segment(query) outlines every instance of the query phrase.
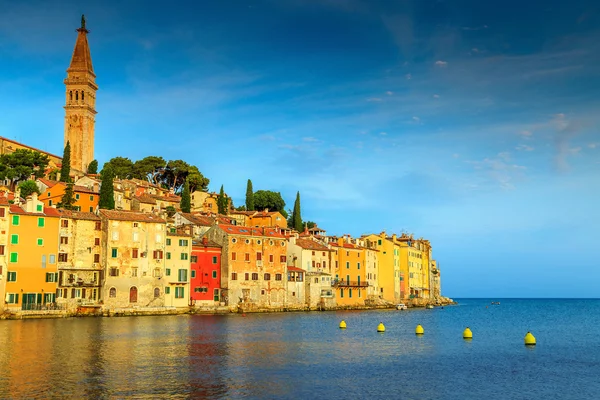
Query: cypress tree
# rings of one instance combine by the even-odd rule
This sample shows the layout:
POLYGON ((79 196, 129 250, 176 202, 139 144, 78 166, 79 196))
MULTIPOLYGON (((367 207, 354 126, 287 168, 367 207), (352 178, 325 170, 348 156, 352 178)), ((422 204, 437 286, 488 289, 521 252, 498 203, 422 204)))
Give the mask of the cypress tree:
POLYGON ((292 221, 293 227, 296 231, 301 232, 303 229, 303 225, 301 215, 300 196, 299 192, 297 192, 297 196, 294 205, 294 207, 292 215, 292 221))
POLYGON ((62 161, 62 164, 60 172, 60 181, 65 182, 70 182, 70 158, 71 150, 70 143, 68 140, 64 150, 62 161))
POLYGON ((250 179, 249 178, 247 182, 246 199, 246 210, 249 211, 253 211, 255 210, 254 203, 254 196, 252 183, 250 179))
POLYGON ((74 192, 73 187, 73 183, 68 182, 70 183, 67 183, 65 191, 62 197, 60 202, 57 204, 57 208, 61 208, 69 210, 74 210, 75 208, 74 204, 75 202, 74 192))
POLYGON ((114 181, 114 173, 110 165, 103 169, 102 178, 102 182, 100 190, 99 208, 112 210, 115 209, 113 179, 114 181))
POLYGON ((224 188, 222 184, 217 200, 218 212, 220 214, 227 215, 227 198, 225 197, 224 188))
POLYGON ((98 161, 94 159, 94 160, 91 161, 87 168, 87 173, 90 174, 97 174, 98 166, 98 161))
POLYGON ((183 191, 181 197, 180 207, 182 212, 189 213, 191 212, 191 198, 190 193, 189 182, 186 178, 184 185, 183 191))

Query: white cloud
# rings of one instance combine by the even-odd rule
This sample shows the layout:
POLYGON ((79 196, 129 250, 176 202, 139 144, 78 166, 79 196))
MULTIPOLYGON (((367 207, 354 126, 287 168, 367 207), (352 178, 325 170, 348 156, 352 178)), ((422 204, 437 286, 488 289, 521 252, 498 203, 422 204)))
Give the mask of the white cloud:
POLYGON ((598 145, 598 143, 590 143, 586 146, 591 149, 595 149, 598 145))
POLYGON ((580 151, 583 149, 580 147, 576 147, 574 148, 570 148, 568 151, 569 153, 574 155, 580 153, 580 151))
POLYGON ((386 91, 386 95, 390 96, 394 94, 392 91, 386 91))
POLYGON ((415 123, 420 123, 421 121, 419 117, 415 116, 413 116, 412 119, 415 123))
POLYGON ((446 67, 448 63, 445 61, 439 60, 435 62, 435 65, 441 67, 446 67))
POLYGON ((535 148, 524 144, 519 144, 515 149, 519 151, 533 151, 534 149, 535 148))
POLYGON ((387 132, 380 132, 380 135, 385 136, 387 135, 387 132))
POLYGON ((302 141, 303 140, 305 142, 319 142, 320 140, 316 138, 312 137, 303 137, 302 141))
POLYGON ((440 98, 440 95, 436 94, 433 94, 433 98, 438 99, 440 98))

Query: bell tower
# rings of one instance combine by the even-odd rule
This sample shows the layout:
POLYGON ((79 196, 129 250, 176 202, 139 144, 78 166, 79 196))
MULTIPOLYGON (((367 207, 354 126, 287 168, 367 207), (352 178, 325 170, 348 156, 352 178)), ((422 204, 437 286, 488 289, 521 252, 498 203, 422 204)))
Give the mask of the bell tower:
POLYGON ((65 126, 64 144, 70 141, 71 155, 70 153, 71 168, 86 173, 88 165, 94 158, 94 132, 96 109, 95 111, 96 93, 98 87, 95 82, 95 74, 93 69, 91 56, 87 38, 89 32, 86 28, 86 18, 82 15, 80 28, 76 30, 78 34, 71 60, 64 83, 66 87, 65 126))

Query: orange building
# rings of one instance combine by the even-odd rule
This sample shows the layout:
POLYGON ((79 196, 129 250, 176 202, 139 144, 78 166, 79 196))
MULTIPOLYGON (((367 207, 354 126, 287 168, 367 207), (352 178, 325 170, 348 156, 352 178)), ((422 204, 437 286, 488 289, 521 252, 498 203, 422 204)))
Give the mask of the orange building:
MULTIPOLYGON (((73 187, 76 211, 91 212, 95 212, 99 201, 99 191, 84 186, 74 185, 73 187)), ((61 201, 66 189, 66 183, 53 181, 46 179, 38 179, 38 185, 45 189, 39 197, 46 207, 56 207, 59 202, 61 201)))
POLYGON ((336 301, 338 306, 363 305, 367 296, 367 292, 368 282, 366 278, 366 253, 364 248, 352 243, 348 236, 343 238, 338 238, 336 242, 332 242, 331 245, 334 252, 332 256, 335 269, 335 274, 334 285, 336 292, 336 301))
POLYGON ((10 205, 8 215, 9 219, 8 228, 9 244, 5 251, 8 255, 8 263, 6 275, 6 293, 5 297, 8 309, 16 309, 31 310, 41 308, 49 303, 54 303, 58 277, 58 246, 60 213, 56 209, 44 206, 44 202, 38 201, 37 194, 27 197, 25 204, 16 204, 10 205))
POLYGON ((284 307, 287 303, 287 240, 277 228, 254 228, 232 225, 219 224, 209 229, 205 236, 210 240, 222 246, 221 271, 221 299, 232 309, 241 306, 245 308, 266 309, 284 307))

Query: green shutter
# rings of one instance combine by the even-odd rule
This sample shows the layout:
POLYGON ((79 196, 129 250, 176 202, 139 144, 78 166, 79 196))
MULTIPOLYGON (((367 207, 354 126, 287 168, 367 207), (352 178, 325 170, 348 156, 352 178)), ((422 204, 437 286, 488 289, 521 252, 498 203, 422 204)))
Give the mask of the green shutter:
POLYGON ((37 241, 37 245, 39 246, 43 246, 43 240, 42 238, 38 238, 37 241))
POLYGON ((36 210, 39 212, 43 212, 43 205, 39 204, 36 206, 36 210))
POLYGON ((45 219, 43 217, 39 217, 38 220, 38 227, 44 227, 45 225, 45 219))
POLYGON ((166 276, 170 276, 171 272, 172 271, 168 268, 167 267, 165 274, 166 276))
POLYGON ((167 260, 171 259, 171 253, 169 252, 166 253, 166 258, 167 260))
POLYGON ((10 262, 14 263, 18 262, 18 253, 10 253, 10 262))
POLYGON ((165 287, 165 294, 170 294, 170 287, 165 287))
POLYGON ((12 218, 12 225, 18 226, 20 221, 20 217, 18 215, 14 215, 12 218))
POLYGON ((11 237, 11 244, 15 245, 18 244, 19 240, 19 238, 17 234, 12 234, 11 237))

